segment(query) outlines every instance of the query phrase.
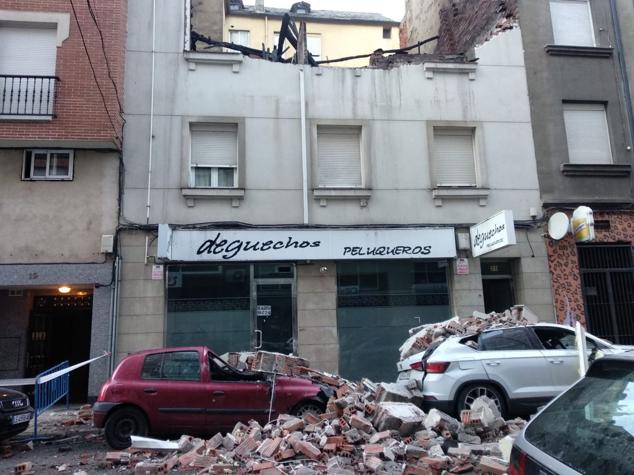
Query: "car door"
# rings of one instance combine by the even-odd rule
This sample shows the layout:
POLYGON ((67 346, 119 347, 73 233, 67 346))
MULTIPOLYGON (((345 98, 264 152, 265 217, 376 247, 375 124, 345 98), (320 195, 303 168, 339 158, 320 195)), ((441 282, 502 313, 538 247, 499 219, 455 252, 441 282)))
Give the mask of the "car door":
POLYGON ((143 364, 141 374, 140 396, 143 400, 149 420, 150 426, 153 432, 168 433, 186 433, 198 430, 205 425, 205 418, 207 394, 207 388, 201 378, 201 367, 200 352, 194 350, 155 353, 146 355, 143 364))
POLYGON ((213 353, 209 353, 209 403, 207 413, 207 423, 210 429, 217 430, 229 430, 239 421, 246 423, 253 418, 261 423, 267 423, 270 401, 271 385, 263 376, 256 373, 241 373, 228 365, 213 353))
MULTIPOLYGON (((553 386, 558 394, 566 389, 580 378, 579 369, 579 358, 575 340, 576 340, 575 333, 572 329, 544 326, 545 327, 536 326, 531 328, 541 343, 543 347, 542 351, 550 367, 551 377, 553 386)), ((588 357, 594 348, 597 348, 597 343, 590 338, 586 338, 588 357)))
POLYGON ((479 339, 480 356, 489 379, 496 382, 504 388, 509 398, 515 400, 523 400, 527 403, 537 402, 542 399, 546 400, 554 396, 555 392, 552 387, 550 369, 537 343, 524 327, 515 327, 490 330, 482 333, 479 339))

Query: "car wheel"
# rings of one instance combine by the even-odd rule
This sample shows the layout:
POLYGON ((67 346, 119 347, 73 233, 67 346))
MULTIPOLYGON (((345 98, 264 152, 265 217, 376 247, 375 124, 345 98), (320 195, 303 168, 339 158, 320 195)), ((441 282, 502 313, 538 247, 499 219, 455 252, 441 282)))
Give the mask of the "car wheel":
POLYGON ((495 387, 484 383, 468 385, 462 389, 457 400, 457 411, 459 415, 462 410, 467 410, 471 408, 471 405, 478 397, 485 396, 494 401, 503 418, 506 418, 506 401, 502 393, 495 387))
POLYGON ((144 414, 137 409, 130 407, 125 407, 114 411, 107 419, 104 429, 106 439, 109 446, 116 450, 122 450, 131 446, 131 435, 146 436, 148 431, 148 425, 144 414))
POLYGON ((324 412, 324 408, 320 404, 312 402, 307 402, 301 404, 293 411, 294 415, 300 418, 307 414, 311 414, 316 415, 322 414, 324 412))

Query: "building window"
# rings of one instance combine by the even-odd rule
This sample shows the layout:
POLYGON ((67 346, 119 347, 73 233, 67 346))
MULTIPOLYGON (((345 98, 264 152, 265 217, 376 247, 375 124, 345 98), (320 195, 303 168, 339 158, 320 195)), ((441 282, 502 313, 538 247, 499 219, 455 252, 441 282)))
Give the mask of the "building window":
POLYGON ((318 188, 361 188, 363 183, 361 161, 361 140, 362 128, 358 126, 333 126, 317 125, 317 134, 318 188))
POLYGON ((384 27, 383 30, 383 39, 391 39, 392 35, 392 28, 390 27, 384 27))
POLYGON ((477 187, 477 182, 474 136, 475 128, 453 128, 433 127, 433 134, 432 161, 435 187, 477 187))
POLYGON ((72 180, 73 176, 73 151, 67 150, 47 150, 36 149, 32 150, 26 150, 24 154, 22 178, 25 180, 72 180))
POLYGON ((54 103, 56 76, 57 31, 55 28, 37 27, 21 27, 0 25, 0 43, 2 47, 0 53, 0 89, 0 116, 8 116, 13 119, 23 116, 33 117, 37 116, 51 118, 54 114, 53 107, 54 103))
POLYGON ((317 34, 307 34, 307 47, 308 51, 312 54, 313 58, 317 59, 321 58, 321 35, 317 34))
POLYGON ((588 0, 550 0, 550 9, 554 40, 555 44, 561 45, 584 46, 595 46, 593 29, 590 6, 588 0))
POLYGON ((230 30, 230 42, 239 45, 247 47, 251 46, 250 45, 250 32, 247 30, 230 30))
POLYGON ((569 160, 570 164, 611 164, 612 160, 605 104, 571 103, 564 103, 564 121, 568 146, 569 160))
POLYGON ((191 144, 190 160, 191 168, 191 176, 190 180, 191 186, 199 188, 237 188, 238 176, 238 125, 229 123, 207 124, 190 124, 191 144))

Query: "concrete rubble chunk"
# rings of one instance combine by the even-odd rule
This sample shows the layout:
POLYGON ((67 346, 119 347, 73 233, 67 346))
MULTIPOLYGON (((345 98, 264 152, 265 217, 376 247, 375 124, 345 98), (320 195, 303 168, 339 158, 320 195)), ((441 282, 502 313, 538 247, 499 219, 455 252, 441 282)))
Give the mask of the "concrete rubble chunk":
POLYGON ((421 426, 425 417, 425 413, 419 408, 413 404, 409 403, 387 402, 377 404, 377 411, 374 422, 377 431, 394 430, 399 432, 401 436, 407 436, 417 431, 421 426))
POLYGON ((508 469, 508 465, 502 461, 502 460, 486 456, 481 457, 476 466, 477 469, 483 472, 488 474, 499 475, 504 475, 508 469))
POLYGON ((458 433, 461 428, 461 423, 454 418, 443 412, 433 407, 427 415, 424 421, 425 429, 437 431, 447 430, 453 433, 458 433))

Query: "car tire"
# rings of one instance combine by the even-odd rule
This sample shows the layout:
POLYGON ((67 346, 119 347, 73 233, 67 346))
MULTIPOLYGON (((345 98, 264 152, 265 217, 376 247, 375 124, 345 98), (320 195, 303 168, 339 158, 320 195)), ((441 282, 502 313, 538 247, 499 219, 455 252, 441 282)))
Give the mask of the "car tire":
POLYGON ((506 418, 507 414, 507 408, 506 399, 501 391, 492 385, 484 383, 476 383, 465 386, 459 393, 456 404, 457 415, 459 416, 461 411, 470 409, 472 402, 480 396, 487 396, 495 402, 503 418, 506 418))
POLYGON ((104 428, 105 437, 107 442, 110 447, 116 450, 122 450, 131 446, 131 435, 146 436, 148 431, 148 425, 145 415, 138 409, 131 407, 125 407, 115 410, 107 419, 104 428))
POLYGON ((307 414, 319 415, 324 412, 323 406, 315 402, 310 401, 302 403, 295 408, 292 414, 300 418, 307 414))

